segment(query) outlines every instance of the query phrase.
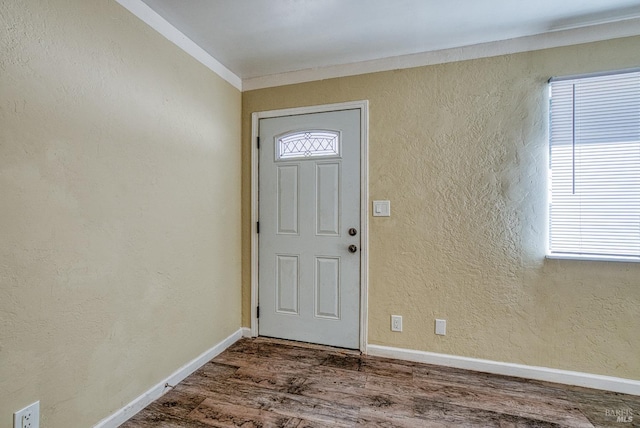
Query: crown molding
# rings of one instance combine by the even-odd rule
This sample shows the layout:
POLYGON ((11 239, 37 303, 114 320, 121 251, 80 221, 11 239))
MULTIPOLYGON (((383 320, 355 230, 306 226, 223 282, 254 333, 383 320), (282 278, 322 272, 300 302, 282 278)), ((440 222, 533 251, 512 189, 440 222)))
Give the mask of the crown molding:
POLYGON ((245 91, 343 77, 386 71, 498 56, 613 39, 640 35, 640 18, 636 17, 575 28, 559 29, 535 35, 478 44, 359 62, 307 69, 242 79, 222 64, 157 13, 141 0, 115 0, 122 6, 180 48, 240 91, 245 91))
POLYGON ((612 22, 604 23, 577 28, 566 29, 528 36, 492 42, 387 58, 339 65, 300 70, 264 76, 243 79, 242 86, 244 91, 301 83, 320 80, 393 70, 409 68, 511 54, 625 37, 640 35, 640 17, 612 22))
POLYGON ((236 88, 242 92, 242 79, 227 68, 157 13, 141 0, 115 0, 122 6, 177 46, 236 88))

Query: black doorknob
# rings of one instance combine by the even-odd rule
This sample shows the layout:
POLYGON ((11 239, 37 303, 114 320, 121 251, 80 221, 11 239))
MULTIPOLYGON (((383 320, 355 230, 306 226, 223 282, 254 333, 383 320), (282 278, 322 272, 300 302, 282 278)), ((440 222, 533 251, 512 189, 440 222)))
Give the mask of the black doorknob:
POLYGON ((357 251, 357 246, 352 244, 351 246, 350 244, 348 248, 349 252, 354 253, 357 251))

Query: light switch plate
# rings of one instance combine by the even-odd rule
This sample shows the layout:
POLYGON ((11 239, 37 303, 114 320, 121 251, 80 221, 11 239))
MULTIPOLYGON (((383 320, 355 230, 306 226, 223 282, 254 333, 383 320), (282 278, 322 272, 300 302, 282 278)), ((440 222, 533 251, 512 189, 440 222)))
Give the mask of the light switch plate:
POLYGON ((390 215, 390 201, 388 200, 375 200, 377 201, 373 201, 373 216, 380 217, 389 217, 390 215))

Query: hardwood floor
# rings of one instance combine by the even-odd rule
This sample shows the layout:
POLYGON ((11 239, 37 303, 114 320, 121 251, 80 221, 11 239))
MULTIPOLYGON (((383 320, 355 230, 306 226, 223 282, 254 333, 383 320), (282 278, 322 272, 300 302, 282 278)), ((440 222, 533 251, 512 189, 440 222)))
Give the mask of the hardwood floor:
POLYGON ((640 427, 640 397, 442 367, 360 355, 356 352, 266 338, 240 340, 124 424, 122 428, 168 427, 204 428, 211 427, 360 427, 640 427), (617 416, 632 417, 632 422, 617 422, 617 416))

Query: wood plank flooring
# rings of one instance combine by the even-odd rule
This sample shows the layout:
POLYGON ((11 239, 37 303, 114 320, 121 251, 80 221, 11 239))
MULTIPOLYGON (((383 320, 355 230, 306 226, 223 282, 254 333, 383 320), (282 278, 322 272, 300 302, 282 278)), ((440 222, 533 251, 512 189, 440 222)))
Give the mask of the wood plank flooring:
POLYGON ((335 427, 634 427, 640 426, 640 397, 429 365, 360 355, 358 352, 273 339, 259 338, 240 340, 124 424, 123 428, 174 427, 195 428, 220 427, 283 427, 290 428, 335 427), (619 415, 633 418, 630 422, 617 422, 619 415))

